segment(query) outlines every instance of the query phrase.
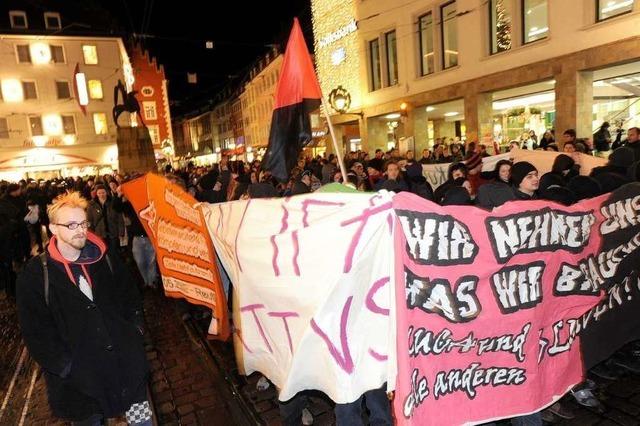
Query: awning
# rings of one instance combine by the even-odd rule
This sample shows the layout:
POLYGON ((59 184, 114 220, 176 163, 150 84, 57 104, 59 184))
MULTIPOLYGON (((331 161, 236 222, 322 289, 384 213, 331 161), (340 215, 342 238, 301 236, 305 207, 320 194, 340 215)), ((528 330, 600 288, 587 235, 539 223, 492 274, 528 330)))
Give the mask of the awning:
POLYGON ((67 167, 86 166, 93 165, 97 166, 102 165, 109 165, 117 167, 118 161, 118 150, 116 144, 93 144, 78 146, 74 145, 51 147, 21 148, 5 149, 0 150, 0 171, 14 170, 35 171, 53 170, 67 167))

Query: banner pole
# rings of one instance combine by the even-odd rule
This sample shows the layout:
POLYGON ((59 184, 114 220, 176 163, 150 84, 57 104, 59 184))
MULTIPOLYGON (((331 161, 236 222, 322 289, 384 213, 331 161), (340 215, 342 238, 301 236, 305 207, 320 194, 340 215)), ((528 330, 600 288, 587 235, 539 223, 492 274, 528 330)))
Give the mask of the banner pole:
POLYGON ((347 175, 343 157, 342 153, 337 141, 332 123, 329 114, 328 115, 329 107, 326 101, 324 96, 322 96, 322 103, 325 117, 327 121, 331 137, 338 160, 343 180, 343 183, 346 183, 346 179, 347 175))

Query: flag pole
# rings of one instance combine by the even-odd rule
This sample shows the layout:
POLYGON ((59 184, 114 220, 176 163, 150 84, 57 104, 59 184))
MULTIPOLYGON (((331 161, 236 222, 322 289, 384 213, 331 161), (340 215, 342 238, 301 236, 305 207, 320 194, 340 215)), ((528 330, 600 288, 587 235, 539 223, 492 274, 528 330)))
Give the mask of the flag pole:
POLYGON ((347 180, 347 175, 343 157, 341 150, 337 142, 334 129, 328 112, 329 111, 327 103, 324 96, 321 97, 325 117, 327 121, 331 138, 333 142, 334 149, 335 149, 339 164, 344 184, 347 180))

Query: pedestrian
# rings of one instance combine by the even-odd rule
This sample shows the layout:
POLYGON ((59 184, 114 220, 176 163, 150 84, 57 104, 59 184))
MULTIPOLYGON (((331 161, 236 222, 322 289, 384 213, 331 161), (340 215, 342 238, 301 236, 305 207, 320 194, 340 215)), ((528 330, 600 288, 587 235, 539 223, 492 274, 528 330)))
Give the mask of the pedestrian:
POLYGON ((110 247, 117 249, 120 245, 120 237, 123 237, 125 232, 124 220, 122 214, 115 209, 113 199, 109 198, 108 193, 104 185, 99 184, 95 186, 96 195, 93 200, 89 202, 87 210, 87 216, 92 231, 104 240, 110 247))
POLYGON ((146 395, 148 368, 143 343, 143 319, 141 301, 133 280, 113 248, 108 248, 100 238, 88 230, 87 203, 76 191, 58 197, 48 208, 49 226, 53 235, 43 255, 32 258, 18 278, 17 305, 22 335, 30 354, 42 368, 47 384, 48 398, 53 414, 76 425, 98 426, 104 419, 125 415, 129 425, 150 426, 152 413, 146 395))

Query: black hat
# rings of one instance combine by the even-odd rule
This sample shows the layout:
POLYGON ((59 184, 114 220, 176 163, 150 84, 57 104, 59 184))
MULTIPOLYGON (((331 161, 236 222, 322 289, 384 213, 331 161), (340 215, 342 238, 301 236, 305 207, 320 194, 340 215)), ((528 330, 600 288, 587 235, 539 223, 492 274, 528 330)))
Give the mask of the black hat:
POLYGON ((525 161, 514 163, 511 170, 511 179, 514 186, 518 187, 524 178, 530 173, 537 170, 534 165, 530 163, 525 161))

